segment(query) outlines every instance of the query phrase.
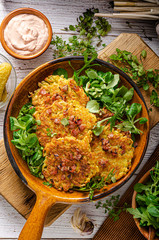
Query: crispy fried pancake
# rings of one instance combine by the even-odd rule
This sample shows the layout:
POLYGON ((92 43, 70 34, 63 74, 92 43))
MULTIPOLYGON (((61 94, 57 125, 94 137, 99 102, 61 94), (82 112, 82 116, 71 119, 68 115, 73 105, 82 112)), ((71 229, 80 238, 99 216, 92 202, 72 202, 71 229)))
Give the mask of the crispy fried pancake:
POLYGON ((83 139, 86 135, 89 139, 90 142, 92 138, 92 132, 91 130, 94 126, 96 122, 96 118, 94 114, 90 113, 89 112, 86 108, 79 104, 79 102, 73 100, 68 102, 66 102, 62 100, 56 100, 53 104, 44 109, 43 111, 39 113, 38 109, 33 116, 37 119, 36 120, 41 120, 41 125, 37 127, 36 133, 38 137, 39 141, 42 146, 45 146, 46 143, 50 142, 52 137, 57 138, 59 138, 69 136, 73 136, 77 138, 78 139, 83 139), (67 124, 67 125, 64 126, 61 122, 64 118, 67 124))
POLYGON ((115 176, 116 180, 117 180, 126 175, 126 174, 129 170, 131 166, 131 161, 133 157, 134 148, 132 147, 133 142, 129 135, 127 136, 124 131, 123 133, 118 129, 114 129, 110 130, 110 125, 107 125, 104 129, 102 133, 99 137, 94 137, 94 139, 91 143, 91 148, 95 155, 95 160, 97 164, 99 167, 99 171, 102 177, 106 178, 110 172, 114 169, 115 176))
MULTIPOLYGON (((110 125, 106 125, 102 133, 98 138, 92 135, 92 130, 98 120, 100 120, 114 115, 104 107, 99 114, 92 114, 86 109, 86 105, 89 100, 83 89, 78 86, 74 80, 70 79, 66 80, 63 76, 56 76, 50 75, 43 82, 39 83, 39 88, 33 94, 31 92, 32 102, 36 109, 34 116, 36 120, 40 120, 41 124, 37 126, 36 133, 40 143, 44 148, 44 154, 45 158, 43 168, 43 174, 46 180, 53 184, 53 186, 59 190, 67 191, 73 188, 74 186, 79 187, 85 186, 93 176, 99 176, 104 177, 105 181, 111 171, 114 171, 116 180, 117 180, 126 175, 130 168, 134 150, 133 145, 132 147, 133 142, 129 134, 122 132, 118 129, 114 129, 110 130, 110 125)), ((107 123, 104 121, 103 125, 107 123)))
POLYGON ((89 142, 89 140, 86 136, 83 140, 78 140, 73 137, 66 137, 64 138, 53 139, 50 143, 46 144, 45 151, 45 159, 43 167, 43 174, 46 180, 53 184, 57 189, 67 191, 75 186, 80 187, 84 186, 97 172, 99 168, 95 164, 93 159, 89 142))
POLYGON ((31 92, 32 101, 33 105, 37 107, 35 108, 42 107, 46 107, 53 103, 55 100, 59 100, 59 99, 63 100, 67 102, 69 100, 75 100, 79 102, 82 106, 86 106, 86 104, 89 100, 82 87, 79 87, 73 79, 66 79, 62 76, 52 75, 50 75, 43 81, 39 83, 39 88, 32 93, 31 92))

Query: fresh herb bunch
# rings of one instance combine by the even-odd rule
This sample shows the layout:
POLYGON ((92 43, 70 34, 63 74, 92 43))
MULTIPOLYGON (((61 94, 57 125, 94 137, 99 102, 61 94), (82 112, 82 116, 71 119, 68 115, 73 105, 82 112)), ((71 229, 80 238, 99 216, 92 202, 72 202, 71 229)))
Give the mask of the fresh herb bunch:
POLYGON ((108 200, 107 198, 103 204, 101 201, 99 201, 95 204, 96 208, 96 209, 103 208, 105 211, 106 214, 107 212, 110 218, 113 218, 114 222, 115 221, 119 220, 119 216, 121 212, 126 211, 128 207, 128 204, 126 203, 124 203, 123 207, 119 207, 117 206, 119 201, 120 195, 115 195, 117 196, 110 196, 112 197, 108 200))
MULTIPOLYGON (((151 106, 159 107, 159 98, 157 93, 155 89, 159 88, 159 70, 157 69, 151 69, 145 70, 143 63, 145 58, 146 60, 147 52, 143 50, 140 55, 140 62, 137 57, 138 56, 133 55, 132 53, 125 50, 121 50, 117 48, 116 50, 117 54, 113 54, 109 57, 112 63, 128 74, 137 84, 138 86, 143 88, 146 92, 150 87, 151 84, 154 88, 151 93, 150 98, 150 99, 151 106)), ((152 110, 152 108, 149 109, 152 110)))
POLYGON ((68 26, 70 27, 66 27, 62 30, 67 31, 71 31, 75 32, 79 35, 78 36, 74 35, 68 39, 68 42, 64 40, 60 37, 56 35, 53 38, 51 43, 54 45, 54 51, 53 55, 55 58, 60 57, 64 57, 70 55, 82 55, 86 52, 89 56, 91 56, 97 52, 98 47, 102 44, 102 47, 105 47, 106 45, 102 43, 102 37, 107 35, 107 33, 111 30, 111 26, 105 18, 97 17, 99 18, 94 19, 94 14, 100 11, 96 8, 91 8, 89 9, 77 18, 77 24, 73 26, 73 25, 68 26))
POLYGON ((44 177, 42 174, 42 167, 44 159, 43 154, 43 148, 39 143, 38 139, 35 133, 36 129, 36 126, 41 124, 40 121, 36 121, 34 117, 33 116, 34 111, 35 113, 35 108, 33 107, 31 103, 26 103, 21 109, 19 114, 17 118, 13 117, 10 117, 10 127, 13 132, 13 140, 10 141, 18 148, 23 159, 26 161, 31 173, 35 176, 40 178, 43 179, 44 177))
POLYGON ((112 181, 115 181, 114 173, 114 169, 112 169, 109 173, 107 177, 106 178, 105 180, 104 177, 98 176, 94 176, 96 177, 91 178, 90 182, 88 182, 85 186, 80 188, 79 187, 75 187, 72 189, 79 191, 85 192, 89 192, 89 197, 91 201, 93 198, 94 192, 95 190, 99 190, 104 187, 108 185, 106 184, 112 181))
POLYGON ((126 210, 130 213, 136 218, 140 219, 140 226, 146 227, 151 226, 155 227, 156 232, 156 236, 159 236, 159 160, 153 170, 150 171, 150 179, 144 184, 140 183, 137 183, 134 187, 134 189, 137 193, 136 197, 137 207, 136 209, 130 208, 126 210))
POLYGON ((54 45, 54 50, 53 54, 54 58, 69 56, 69 55, 78 56, 83 55, 85 52, 88 53, 89 56, 91 56, 95 53, 97 53, 97 52, 94 46, 93 47, 90 41, 85 41, 81 40, 76 36, 75 35, 69 38, 67 42, 60 37, 56 35, 52 40, 51 43, 52 44, 54 45))
POLYGON ((107 33, 111 30, 111 26, 106 19, 101 17, 97 17, 95 21, 94 16, 95 13, 99 13, 99 9, 95 8, 89 8, 91 9, 87 9, 86 12, 85 12, 77 18, 77 24, 73 26, 74 25, 70 25, 69 28, 64 28, 65 31, 73 31, 78 32, 81 38, 87 41, 94 39, 92 38, 96 38, 98 39, 97 46, 99 46, 102 41, 101 37, 107 35, 107 33))
MULTIPOLYGON (((113 116, 102 120, 96 123, 98 124, 94 127, 93 132, 98 137, 102 132, 105 127, 101 124, 105 122, 110 123, 111 129, 115 126, 123 131, 128 131, 133 134, 139 134, 142 132, 136 128, 135 124, 139 121, 139 124, 143 124, 147 122, 147 119, 142 117, 142 118, 135 119, 137 115, 141 112, 142 108, 141 104, 137 103, 132 103, 130 106, 129 102, 133 97, 134 93, 134 89, 132 88, 128 90, 125 86, 117 87, 120 81, 119 74, 113 74, 110 72, 106 72, 106 73, 89 68, 85 71, 85 75, 79 76, 75 79, 78 85, 83 87, 87 95, 92 100, 87 103, 87 107, 91 113, 100 113, 101 108, 105 107, 109 110, 114 114, 113 116), (116 124, 117 120, 121 122, 120 124, 116 124)), ((89 64, 90 67, 90 61, 89 64)))

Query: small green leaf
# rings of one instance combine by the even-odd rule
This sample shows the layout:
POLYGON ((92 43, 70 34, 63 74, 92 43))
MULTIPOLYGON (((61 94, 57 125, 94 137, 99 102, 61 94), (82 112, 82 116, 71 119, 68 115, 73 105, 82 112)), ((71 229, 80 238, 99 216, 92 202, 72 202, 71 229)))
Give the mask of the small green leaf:
POLYGON ((56 133, 51 133, 51 137, 53 137, 58 134, 56 133))
POLYGON ((157 206, 155 206, 152 204, 150 204, 147 208, 147 209, 149 213, 150 215, 151 213, 151 216, 159 218, 159 208, 158 210, 157 206))
POLYGON ((53 73, 53 75, 57 75, 61 76, 62 74, 67 80, 68 78, 68 74, 66 70, 62 68, 60 68, 56 69, 53 73))
POLYGON ((129 101, 131 100, 134 94, 134 88, 132 88, 128 90, 123 97, 124 100, 129 101))
POLYGON ((25 141, 28 147, 31 148, 38 142, 38 139, 35 133, 31 133, 33 134, 29 134, 25 141))
POLYGON ((111 179, 111 180, 114 184, 116 181, 116 179, 114 175, 111 179))
POLYGON ((139 123, 139 124, 143 124, 147 122, 148 120, 149 119, 142 117, 144 118, 140 118, 139 123))
POLYGON ((128 111, 127 112, 128 116, 132 118, 136 118, 135 117, 139 112, 140 114, 141 108, 142 110, 142 105, 138 103, 133 103, 130 107, 128 111))
POLYGON ((10 127, 12 131, 14 130, 21 129, 25 130, 26 128, 25 123, 20 122, 14 117, 10 117, 10 127))
POLYGON ((99 113, 100 107, 99 109, 99 104, 96 100, 92 100, 87 103, 86 108, 90 111, 88 112, 95 113, 99 113))
POLYGON ((148 83, 146 83, 143 85, 143 89, 146 91, 150 88, 149 87, 148 83))
POLYGON ((140 193, 144 190, 147 190, 149 188, 147 186, 141 183, 137 183, 136 185, 135 183, 134 190, 139 193, 140 193))
POLYGON ((119 74, 114 74, 114 78, 113 79, 107 86, 107 88, 113 88, 118 84, 120 79, 119 74))
POLYGON ((147 54, 146 50, 142 50, 141 55, 143 58, 146 58, 147 54))
POLYGON ((139 65, 138 70, 138 76, 140 77, 144 75, 145 73, 145 71, 143 65, 139 65))
POLYGON ((134 215, 134 218, 142 218, 142 214, 140 212, 137 208, 135 209, 131 208, 127 208, 127 210, 130 214, 134 215))
MULTIPOLYGON (((119 88, 118 87, 118 91, 117 96, 124 96, 128 91, 128 90, 124 85, 122 86, 119 88)), ((117 89, 116 88, 116 90, 117 90, 117 89)))
POLYGON ((67 118, 63 118, 61 121, 62 125, 65 126, 69 125, 69 122, 67 118))
POLYGON ((138 56, 132 55, 132 59, 134 63, 139 64, 137 57, 138 56))
POLYGON ((146 196, 145 201, 147 205, 153 204, 154 205, 158 205, 159 201, 159 197, 158 199, 155 195, 149 194, 150 195, 146 196))
POLYGON ((87 76, 91 79, 97 79, 98 77, 98 75, 96 71, 91 69, 92 70, 86 70, 86 72, 87 76))
POLYGON ((41 121, 40 120, 36 120, 37 125, 41 125, 41 121))
POLYGON ((113 54, 109 57, 111 60, 120 61, 122 60, 122 57, 115 54, 113 54))
POLYGON ((47 132, 47 136, 52 137, 53 137, 58 134, 56 133, 54 133, 51 129, 47 128, 46 130, 47 132))
POLYGON ((134 68, 137 72, 139 68, 137 64, 133 62, 131 64, 133 68, 134 68))
POLYGON ((103 131, 104 130, 104 126, 97 126, 91 131, 93 132, 95 136, 99 136, 103 131))
POLYGON ((111 97, 106 95, 102 95, 101 97, 101 101, 105 103, 111 103, 112 102, 112 98, 111 97))
POLYGON ((53 185, 51 183, 47 182, 43 182, 43 184, 49 187, 52 187, 53 185))
POLYGON ((73 25, 69 25, 69 30, 71 31, 75 31, 75 27, 73 25))

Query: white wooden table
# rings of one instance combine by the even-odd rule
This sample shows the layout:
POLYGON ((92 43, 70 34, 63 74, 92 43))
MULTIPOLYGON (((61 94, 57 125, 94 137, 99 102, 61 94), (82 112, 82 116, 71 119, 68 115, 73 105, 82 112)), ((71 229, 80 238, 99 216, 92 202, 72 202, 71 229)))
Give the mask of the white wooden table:
MULTIPOLYGON (((7 13, 17 8, 24 7, 31 7, 41 11, 47 16, 51 23, 54 34, 62 35, 66 40, 69 36, 70 33, 62 32, 61 29, 71 24, 75 24, 78 16, 88 8, 93 7, 93 6, 99 8, 100 12, 111 12, 112 10, 109 5, 109 1, 103 0, 82 0, 78 1, 74 0, 32 0, 23 1, 17 0, 0 0, 0 23, 7 13)), ((43 234, 43 239, 83 239, 81 238, 91 239, 100 227, 106 216, 103 210, 95 208, 95 203, 94 202, 81 205, 82 210, 86 212, 89 217, 94 221, 95 227, 93 234, 89 236, 82 237, 71 228, 70 221, 74 211, 79 205, 74 205, 61 216, 55 223, 50 226, 45 228, 43 234)), ((125 32, 135 33, 139 34, 150 47, 159 55, 159 41, 156 34, 154 24, 153 22, 136 21, 130 20, 131 28, 127 25, 126 20, 108 19, 112 26, 112 29, 108 36, 104 38, 104 43, 108 44, 117 37, 120 33, 125 32)), ((0 196, 0 239, 17 239, 20 232, 26 220, 21 216, 0 196)), ((19 60, 12 57, 6 53, 0 44, 0 52, 10 60, 14 66, 16 70, 18 83, 33 69, 45 62, 51 60, 53 55, 51 47, 41 56, 32 60, 19 60)), ((138 173, 139 171, 152 153, 159 142, 159 124, 151 130, 149 145, 143 161, 140 167, 132 178, 121 188, 115 193, 122 195, 138 173)), ((5 109, 0 110, 0 140, 3 136, 3 121, 5 109)))

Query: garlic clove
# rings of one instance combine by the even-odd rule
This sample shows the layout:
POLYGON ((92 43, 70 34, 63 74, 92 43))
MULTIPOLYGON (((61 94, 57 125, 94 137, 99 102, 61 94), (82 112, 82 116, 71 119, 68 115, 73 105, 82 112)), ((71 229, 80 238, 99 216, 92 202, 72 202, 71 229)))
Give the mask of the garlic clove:
POLYGON ((92 233, 94 229, 94 225, 92 221, 87 217, 85 213, 82 212, 81 208, 77 208, 74 213, 74 214, 71 219, 71 223, 74 230, 79 233, 83 236, 85 235, 89 235, 92 234, 92 233))

